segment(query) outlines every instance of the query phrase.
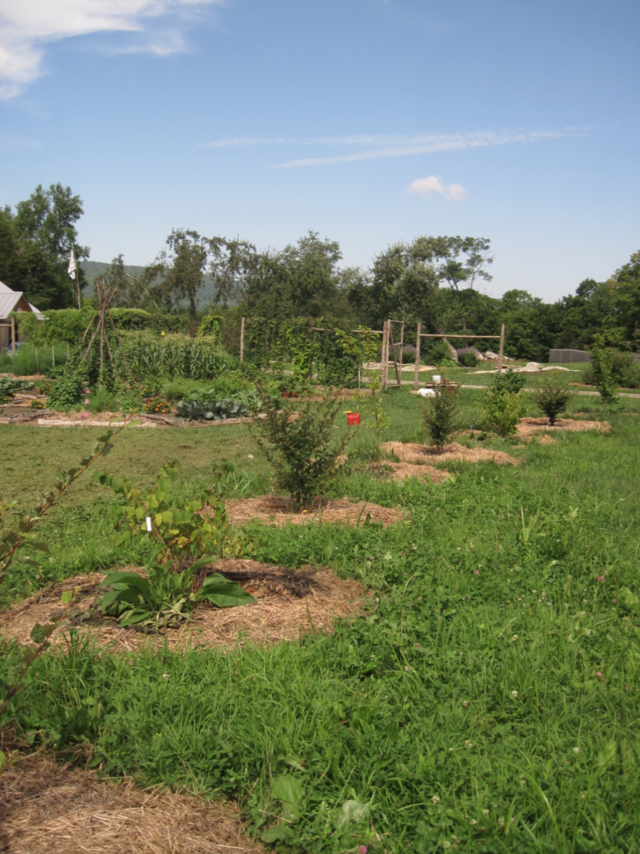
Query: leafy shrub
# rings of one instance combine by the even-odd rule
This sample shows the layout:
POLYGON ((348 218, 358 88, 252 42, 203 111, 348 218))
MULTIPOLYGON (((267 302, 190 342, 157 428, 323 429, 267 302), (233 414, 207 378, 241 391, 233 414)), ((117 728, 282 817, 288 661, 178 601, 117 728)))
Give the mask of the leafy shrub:
POLYGON ((187 499, 175 493, 175 483, 178 476, 177 461, 171 461, 161 469, 156 486, 145 493, 133 488, 130 482, 103 472, 96 477, 101 485, 109 487, 122 499, 121 503, 107 510, 116 531, 115 545, 119 545, 130 542, 132 538, 146 536, 150 533, 162 544, 164 561, 176 562, 201 558, 204 553, 212 560, 217 557, 238 556, 243 552, 245 541, 241 534, 232 534, 228 526, 224 502, 213 489, 206 489, 187 499))
POLYGON ((521 391, 516 392, 503 390, 494 387, 487 390, 483 412, 485 422, 487 426, 503 438, 516 433, 519 420, 526 413, 527 405, 525 394, 521 391))
POLYGON ((610 406, 614 405, 618 399, 617 392, 618 382, 614 372, 614 364, 615 350, 604 345, 604 338, 600 335, 595 335, 594 343, 590 349, 591 357, 591 365, 596 387, 599 391, 602 402, 610 406))
POLYGON ((478 363, 478 359, 475 353, 468 351, 470 352, 459 353, 458 358, 459 364, 464 367, 471 368, 477 367, 478 363))
POLYGON ((59 379, 56 382, 47 398, 47 407, 55 411, 67 412, 80 404, 84 397, 84 383, 81 377, 68 371, 59 379))
POLYGON ((425 424, 433 444, 441 451, 456 426, 456 420, 458 412, 458 400, 459 390, 457 385, 446 380, 434 386, 434 395, 427 398, 423 408, 425 424))
POLYGON ((119 407, 115 394, 109 391, 105 388, 101 388, 90 392, 87 398, 83 398, 89 400, 88 409, 93 413, 112 412, 116 411, 119 407))
POLYGON ((309 506, 339 474, 339 459, 350 441, 352 433, 348 432, 336 440, 332 428, 343 403, 334 393, 326 393, 319 404, 305 398, 297 404, 278 398, 265 387, 258 387, 263 412, 259 414, 257 407, 253 409, 254 421, 252 427, 252 433, 258 445, 275 469, 277 485, 288 493, 298 507, 309 506))
MULTIPOLYGON (((192 590, 196 571, 219 557, 240 555, 248 548, 243 535, 230 533, 224 503, 217 493, 209 488, 186 500, 173 490, 179 471, 174 460, 162 468, 155 487, 144 494, 132 488, 131 483, 106 473, 96 476, 100 483, 111 488, 123 501, 107 511, 116 529, 115 545, 127 544, 133 537, 150 537, 157 545, 146 565, 146 579, 135 573, 111 573, 102 584, 112 589, 102 599, 102 612, 118 617, 122 626, 135 625, 148 630, 175 625, 186 618, 197 598, 192 590)), ((247 604, 254 600, 237 585, 219 576, 211 576, 202 586, 199 599, 205 598, 220 608, 232 604, 247 604)))
MULTIPOLYGON (((640 388, 640 364, 634 363, 633 353, 610 349, 611 364, 610 369, 615 386, 626 388, 640 388)), ((589 384, 598 386, 598 377, 597 370, 601 371, 601 363, 602 357, 599 353, 594 361, 593 346, 591 350, 592 362, 583 373, 582 380, 589 384)), ((594 345, 597 349, 602 349, 602 343, 594 345)))
POLYGON ((509 368, 508 370, 496 374, 493 379, 492 388, 501 393, 507 392, 510 393, 517 393, 523 389, 526 383, 526 374, 517 372, 509 368))
POLYGON ((550 425, 554 424, 558 416, 562 414, 566 409, 569 403, 575 396, 576 392, 570 389, 556 377, 545 377, 543 381, 542 386, 533 393, 533 399, 538 408, 549 418, 550 425))

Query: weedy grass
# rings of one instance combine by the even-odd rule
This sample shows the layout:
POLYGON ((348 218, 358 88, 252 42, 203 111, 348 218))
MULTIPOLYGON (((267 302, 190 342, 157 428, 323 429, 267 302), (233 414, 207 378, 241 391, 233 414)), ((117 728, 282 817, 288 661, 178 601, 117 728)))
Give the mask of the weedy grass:
MULTIPOLYGON (((339 576, 359 578, 372 592, 365 616, 327 636, 312 633, 301 641, 263 648, 250 645, 226 654, 214 650, 177 654, 162 649, 116 659, 71 636, 67 653, 43 656, 15 705, 15 720, 32 743, 45 742, 64 754, 82 741, 91 744, 94 765, 109 774, 129 773, 145 784, 161 783, 240 799, 252 834, 259 835, 278 821, 280 830, 267 835, 309 852, 382 851, 581 852, 639 852, 640 744, 637 739, 640 672, 638 561, 640 554, 640 421, 621 411, 612 416, 613 434, 558 434, 556 444, 520 446, 521 466, 448 465, 455 477, 441 485, 385 482, 358 466, 339 486, 349 497, 407 508, 407 521, 394 526, 252 526, 256 559, 296 567, 309 563, 331 566, 339 576)), ((258 494, 268 477, 243 427, 224 427, 210 431, 154 431, 153 440, 132 429, 106 461, 113 469, 152 477, 161 462, 183 450, 184 486, 204 480, 217 459, 233 459, 237 465, 220 483, 225 495, 258 494)), ((98 560, 115 558, 96 503, 98 486, 85 486, 49 524, 60 535, 54 561, 63 560, 64 544, 77 536, 73 572, 82 566, 81 549, 95 540, 98 560)), ((417 401, 402 391, 387 396, 391 438, 424 440, 417 401)), ((47 454, 74 455, 68 431, 46 432, 47 454)), ((469 418, 481 409, 483 395, 464 391, 460 399, 469 418)), ((9 645, 0 667, 0 676, 11 675, 18 653, 9 645)), ((353 443, 364 457, 368 451, 364 429, 353 443)), ((599 403, 577 398, 572 404, 599 410, 599 403)), ((72 441, 86 444, 86 432, 72 441)))

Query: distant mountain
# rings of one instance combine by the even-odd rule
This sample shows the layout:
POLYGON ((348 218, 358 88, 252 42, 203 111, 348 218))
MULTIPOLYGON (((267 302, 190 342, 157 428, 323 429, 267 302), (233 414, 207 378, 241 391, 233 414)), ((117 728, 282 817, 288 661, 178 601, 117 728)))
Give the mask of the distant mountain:
MULTIPOLYGON (((93 296, 95 292, 94 279, 104 273, 110 267, 110 263, 95 261, 82 261, 80 265, 83 269, 87 278, 88 284, 84 290, 83 295, 89 297, 93 296)), ((203 287, 198 295, 198 309, 204 309, 212 302, 213 296, 213 282, 209 276, 205 276, 203 287)), ((140 277, 145 268, 141 266, 131 265, 124 265, 125 272, 134 277, 140 277)), ((185 308, 188 304, 188 301, 181 301, 180 305, 185 308)))

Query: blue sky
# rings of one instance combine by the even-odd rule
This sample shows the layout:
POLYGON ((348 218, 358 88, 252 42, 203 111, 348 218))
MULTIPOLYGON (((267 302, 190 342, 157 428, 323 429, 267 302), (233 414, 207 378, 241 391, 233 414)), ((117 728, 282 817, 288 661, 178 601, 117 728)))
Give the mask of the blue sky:
POLYGON ((345 264, 367 266, 388 244, 422 235, 458 234, 491 238, 495 260, 489 294, 519 287, 550 301, 570 292, 586 277, 605 279, 640 248, 639 94, 640 90, 640 2, 631 0, 320 0, 0 0, 0 205, 13 204, 27 197, 38 183, 62 182, 81 195, 86 210, 78 229, 94 260, 108 260, 122 251, 128 264, 146 264, 154 258, 172 227, 191 227, 209 236, 244 237, 260 248, 280 248, 312 229, 341 243, 345 264))

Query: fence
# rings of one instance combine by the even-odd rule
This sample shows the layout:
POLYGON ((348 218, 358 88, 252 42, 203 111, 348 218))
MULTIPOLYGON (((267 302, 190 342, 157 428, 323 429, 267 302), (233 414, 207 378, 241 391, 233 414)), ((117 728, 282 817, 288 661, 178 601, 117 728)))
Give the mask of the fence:
POLYGON ((591 362, 591 355, 586 351, 574 349, 551 349, 549 353, 549 363, 568 363, 591 362))

